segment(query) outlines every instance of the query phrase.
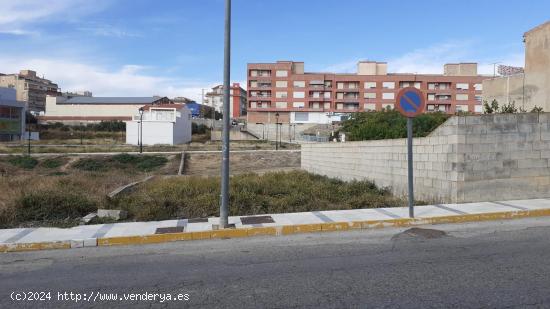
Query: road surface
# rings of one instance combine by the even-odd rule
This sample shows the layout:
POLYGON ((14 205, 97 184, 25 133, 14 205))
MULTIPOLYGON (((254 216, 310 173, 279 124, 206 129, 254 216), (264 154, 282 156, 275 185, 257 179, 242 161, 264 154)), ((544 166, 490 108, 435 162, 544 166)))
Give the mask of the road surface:
POLYGON ((4 254, 0 254, 0 308, 373 308, 550 308, 550 217, 492 222, 425 226, 411 230, 394 228, 314 234, 302 234, 285 237, 265 237, 186 242, 143 246, 105 247, 4 254), (24 295, 44 300, 11 300, 24 295), (107 294, 118 299, 103 301, 107 294), (24 292, 44 292, 30 294, 24 292))

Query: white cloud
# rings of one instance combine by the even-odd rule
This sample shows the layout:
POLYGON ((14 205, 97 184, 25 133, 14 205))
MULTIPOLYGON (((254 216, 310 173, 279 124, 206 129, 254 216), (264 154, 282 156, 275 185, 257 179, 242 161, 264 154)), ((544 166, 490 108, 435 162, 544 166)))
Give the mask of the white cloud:
MULTIPOLYGON (((498 54, 498 50, 494 50, 489 53, 493 55, 490 60, 477 54, 481 46, 473 41, 463 40, 456 40, 432 45, 426 48, 417 49, 397 57, 386 59, 370 59, 368 60, 387 61, 388 65, 388 72, 395 73, 441 74, 443 73, 443 67, 445 63, 468 62, 478 62, 478 74, 493 74, 493 62, 499 62, 503 64, 515 66, 524 66, 524 57, 523 52, 519 53, 498 54)), ((327 66, 323 71, 342 73, 355 73, 357 64, 358 60, 351 60, 327 66)))
POLYGON ((445 43, 435 44, 426 48, 418 49, 395 58, 388 60, 388 71, 392 72, 401 73, 437 74, 443 73, 443 65, 446 63, 461 62, 459 61, 470 62, 475 62, 475 59, 466 59, 470 56, 469 53, 471 42, 467 41, 450 41, 445 43))
POLYGON ((347 61, 330 65, 321 70, 324 72, 328 72, 345 73, 355 73, 357 68, 357 62, 360 60, 349 60, 351 61, 347 61))
POLYGON ((107 3, 105 0, 96 0, 92 1, 84 0, 50 0, 46 1, 42 0, 0 0, 0 32, 16 35, 21 35, 36 34, 38 31, 30 31, 25 28, 30 24, 47 20, 55 17, 59 14, 70 12, 63 17, 65 21, 75 18, 81 15, 102 10, 107 3))
POLYGON ((130 31, 113 26, 114 25, 93 23, 87 26, 79 27, 78 30, 89 33, 93 35, 107 37, 115 37, 119 38, 126 37, 138 37, 141 35, 136 32, 130 31))
POLYGON ((200 102, 202 88, 207 90, 219 83, 205 81, 175 78, 167 76, 162 76, 146 73, 151 68, 138 65, 125 65, 114 70, 98 65, 62 59, 13 57, 0 55, 3 62, 3 73, 17 72, 21 69, 28 69, 35 70, 37 74, 56 82, 64 91, 88 90, 93 92, 94 96, 147 96, 158 95, 171 97, 184 96, 200 102))

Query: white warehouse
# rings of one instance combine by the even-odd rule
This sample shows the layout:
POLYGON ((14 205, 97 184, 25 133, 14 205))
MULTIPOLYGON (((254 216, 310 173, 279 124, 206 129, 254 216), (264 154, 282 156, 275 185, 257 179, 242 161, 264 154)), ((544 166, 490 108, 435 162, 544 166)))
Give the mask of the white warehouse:
POLYGON ((163 144, 170 145, 188 143, 191 141, 192 130, 191 117, 191 111, 182 104, 163 104, 146 106, 139 109, 131 121, 126 121, 126 144, 139 145, 142 138, 143 145, 152 145, 163 144))

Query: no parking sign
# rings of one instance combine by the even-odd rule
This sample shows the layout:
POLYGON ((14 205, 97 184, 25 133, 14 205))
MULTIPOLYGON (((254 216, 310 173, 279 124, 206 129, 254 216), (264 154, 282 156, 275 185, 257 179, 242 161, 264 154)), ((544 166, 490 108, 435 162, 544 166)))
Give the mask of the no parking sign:
POLYGON ((413 173, 413 151, 412 147, 413 139, 413 118, 424 112, 425 106, 425 99, 423 94, 419 89, 412 87, 402 88, 397 96, 396 108, 403 116, 407 117, 407 135, 408 165, 408 198, 409 214, 410 218, 414 218, 414 191, 413 184, 414 180, 413 173))

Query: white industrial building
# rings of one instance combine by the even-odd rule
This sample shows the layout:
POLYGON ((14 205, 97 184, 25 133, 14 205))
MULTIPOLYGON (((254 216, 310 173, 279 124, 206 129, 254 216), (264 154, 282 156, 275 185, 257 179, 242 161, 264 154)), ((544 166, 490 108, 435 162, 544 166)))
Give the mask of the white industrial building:
POLYGON ((182 104, 163 104, 159 105, 151 105, 145 106, 137 110, 131 121, 126 121, 126 144, 139 145, 141 138, 143 145, 152 145, 163 144, 170 145, 188 143, 191 141, 192 130, 191 115, 191 111, 182 104))
POLYGON ((71 93, 67 93, 62 96, 47 96, 45 115, 39 117, 39 120, 45 122, 62 122, 68 124, 76 124, 84 122, 117 121, 124 121, 131 120, 136 111, 142 106, 165 104, 174 103, 166 97, 92 97, 90 92, 85 91, 80 94, 71 93))

